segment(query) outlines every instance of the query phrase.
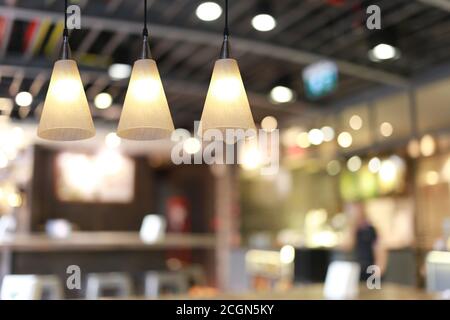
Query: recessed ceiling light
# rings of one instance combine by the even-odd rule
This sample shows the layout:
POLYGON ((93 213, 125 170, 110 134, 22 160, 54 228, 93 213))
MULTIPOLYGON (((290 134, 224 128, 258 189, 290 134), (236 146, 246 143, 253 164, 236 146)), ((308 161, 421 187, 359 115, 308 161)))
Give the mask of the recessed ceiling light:
POLYGON ((132 67, 127 64, 117 63, 111 65, 108 70, 108 73, 111 79, 116 80, 120 80, 129 78, 131 74, 132 67))
POLYGON ((400 50, 397 48, 391 45, 383 43, 376 45, 374 48, 369 51, 369 57, 372 61, 377 62, 389 60, 396 59, 400 58, 401 54, 400 50))
POLYGON ((28 107, 32 104, 33 100, 33 96, 28 92, 24 91, 25 92, 21 92, 16 95, 15 100, 16 104, 21 107, 28 107))
POLYGON ((267 32, 273 30, 276 26, 277 23, 274 17, 268 14, 259 14, 252 18, 252 26, 257 30, 263 32, 267 32))
POLYGON ((110 94, 104 92, 99 94, 95 97, 94 102, 95 106, 99 109, 105 109, 109 108, 112 104, 112 98, 110 94))
POLYGON ((287 103, 291 102, 295 100, 295 94, 293 90, 287 87, 283 86, 277 86, 272 89, 270 93, 270 97, 272 101, 273 102, 278 104, 287 103))
POLYGON ((220 17, 222 13, 222 9, 221 6, 214 2, 204 2, 198 6, 196 10, 196 14, 199 19, 203 21, 212 21, 216 20, 220 17))

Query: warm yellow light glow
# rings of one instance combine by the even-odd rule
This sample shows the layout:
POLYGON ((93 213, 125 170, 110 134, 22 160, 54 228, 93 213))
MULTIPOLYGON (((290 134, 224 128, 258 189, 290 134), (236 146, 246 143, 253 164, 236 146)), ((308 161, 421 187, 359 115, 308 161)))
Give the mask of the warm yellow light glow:
POLYGON ((397 167, 395 162, 390 159, 382 161, 381 166, 379 172, 379 177, 382 182, 387 185, 391 185, 392 184, 396 181, 398 174, 398 167, 397 167))
POLYGON ((77 80, 72 78, 61 78, 54 82, 54 89, 55 99, 61 103, 74 101, 77 100, 77 92, 71 88, 78 86, 78 84, 77 80))
POLYGON ((338 139, 338 144, 343 148, 348 148, 352 145, 353 141, 353 139, 350 133, 346 132, 343 132, 339 134, 338 139))
POLYGON ((233 59, 218 59, 215 64, 201 119, 201 127, 198 134, 202 136, 205 131, 212 129, 217 129, 224 132, 228 129, 256 129, 245 89, 241 77, 237 61, 233 59))
POLYGON ((390 137, 393 133, 393 129, 394 131, 392 124, 388 122, 383 122, 380 126, 380 132, 383 137, 390 137))
POLYGON ((284 146, 288 147, 292 147, 296 145, 297 143, 297 137, 301 131, 301 129, 297 127, 292 127, 282 131, 281 140, 284 146))
POLYGON ((132 72, 121 116, 118 127, 117 134, 120 138, 135 140, 155 140, 169 138, 174 129, 171 115, 157 66, 155 61, 151 59, 142 59, 135 62, 132 72))
POLYGON ((105 138, 105 143, 108 148, 113 148, 111 149, 118 148, 121 144, 121 138, 117 136, 117 135, 115 132, 111 132, 107 134, 105 138))
POLYGON ((191 138, 193 137, 186 139, 183 143, 183 150, 188 154, 195 154, 200 151, 202 146, 201 143, 197 138, 191 138))
POLYGON ((359 130, 361 129, 363 125, 363 121, 361 117, 357 115, 354 115, 350 118, 349 123, 350 127, 354 130, 359 130))
POLYGON ((381 160, 377 157, 375 157, 371 159, 368 164, 369 171, 372 173, 378 173, 381 167, 381 160))
POLYGON ((76 62, 72 60, 60 60, 55 63, 42 113, 38 130, 38 136, 44 139, 64 141, 78 140, 90 138, 95 135, 95 130, 84 89, 80 76, 76 62))
POLYGON ((18 106, 23 107, 28 107, 32 104, 33 100, 33 96, 28 92, 24 91, 25 92, 19 92, 16 96, 15 101, 18 106))
POLYGON ((15 192, 8 194, 7 199, 8 205, 13 208, 17 208, 21 206, 22 204, 22 199, 21 195, 15 192))
POLYGON ((113 102, 111 95, 108 93, 104 92, 99 94, 95 97, 94 102, 95 106, 99 109, 105 109, 109 108, 112 104, 112 100, 113 102))
POLYGON ((94 183, 98 183, 101 175, 109 175, 113 176, 119 173, 123 167, 125 161, 123 157, 120 153, 115 150, 111 149, 100 150, 99 154, 95 158, 94 162, 94 166, 96 173, 96 177, 97 181, 94 183))
POLYGON ((293 262, 295 258, 295 249, 293 246, 289 245, 286 245, 282 247, 280 251, 280 261, 285 264, 289 264, 293 262))
POLYGON ((352 156, 347 162, 347 166, 348 170, 352 172, 356 172, 360 169, 362 165, 362 161, 360 157, 356 156, 352 156))
POLYGON ((420 157, 420 153, 421 151, 420 147, 420 143, 418 140, 414 139, 409 142, 407 147, 408 155, 412 158, 416 158, 420 157))
POLYGON ((309 134, 306 132, 302 132, 298 134, 297 135, 296 140, 296 144, 301 148, 305 149, 309 147, 310 147, 311 143, 310 144, 309 134))
POLYGON ((431 135, 426 135, 421 139, 420 144, 420 149, 423 156, 428 157, 434 154, 436 150, 436 143, 434 139, 431 135))
POLYGON ((261 125, 262 129, 266 131, 267 132, 271 132, 277 129, 278 123, 276 118, 272 116, 267 116, 262 120, 261 125))
POLYGON ((323 133, 324 140, 325 142, 329 142, 333 140, 335 136, 335 132, 333 128, 328 126, 323 126, 321 130, 323 133))
POLYGON ((439 180, 439 176, 438 172, 434 171, 428 171, 425 176, 425 180, 428 185, 434 185, 438 184, 439 180))
POLYGON ((261 153, 256 146, 250 145, 252 146, 244 147, 241 158, 242 157, 240 161, 241 163, 241 167, 245 170, 254 170, 260 167, 262 163, 262 157, 261 153))

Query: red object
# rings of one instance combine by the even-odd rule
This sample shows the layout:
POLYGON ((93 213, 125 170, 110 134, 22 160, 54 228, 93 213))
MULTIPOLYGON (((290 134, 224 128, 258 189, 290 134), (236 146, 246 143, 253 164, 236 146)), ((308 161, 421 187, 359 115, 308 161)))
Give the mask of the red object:
POLYGON ((6 22, 5 18, 4 17, 0 17, 0 45, 1 45, 3 41, 5 36, 6 22))
POLYGON ((334 6, 340 6, 344 4, 345 2, 345 0, 327 0, 327 3, 334 6))
POLYGON ((168 232, 173 233, 187 233, 191 231, 191 220, 188 201, 185 197, 179 196, 170 197, 167 201, 167 210, 166 212, 168 228, 168 232))
MULTIPOLYGON (((187 198, 182 196, 172 196, 167 201, 166 213, 167 223, 167 229, 168 233, 187 234, 191 233, 191 218, 190 207, 189 202, 187 198)), ((191 250, 187 249, 174 249, 172 250, 168 250, 166 255, 167 259, 176 259, 183 263, 183 264, 187 264, 191 262, 192 255, 191 254, 191 250)))
POLYGON ((24 51, 26 51, 32 43, 33 39, 38 28, 39 22, 40 21, 34 20, 33 21, 29 23, 26 29, 24 37, 23 42, 24 51))

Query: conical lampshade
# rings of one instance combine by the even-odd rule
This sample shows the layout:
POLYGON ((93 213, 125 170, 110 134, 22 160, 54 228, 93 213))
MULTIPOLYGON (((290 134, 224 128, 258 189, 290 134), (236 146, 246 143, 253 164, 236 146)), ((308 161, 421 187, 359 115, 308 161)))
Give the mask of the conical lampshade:
POLYGON ((74 60, 57 60, 54 66, 38 129, 38 136, 44 139, 62 141, 69 141, 87 139, 95 136, 95 130, 88 103, 77 65, 74 60))
POLYGON ((256 129, 247 96, 236 59, 218 59, 215 64, 210 84, 203 111, 201 119, 201 127, 199 130, 199 135, 202 136, 204 132, 210 129, 215 129, 219 130, 224 134, 226 129, 256 129))
POLYGON ((132 72, 130 81, 125 99, 124 105, 117 131, 118 136, 122 138, 134 140, 155 140, 168 138, 174 130, 174 126, 158 69, 156 63, 153 59, 140 59, 135 62, 132 72))

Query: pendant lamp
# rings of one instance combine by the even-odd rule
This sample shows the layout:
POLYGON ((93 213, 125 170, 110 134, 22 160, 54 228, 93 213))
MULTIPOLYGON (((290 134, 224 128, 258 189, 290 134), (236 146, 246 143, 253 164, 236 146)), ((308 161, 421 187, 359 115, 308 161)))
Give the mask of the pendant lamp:
POLYGON ((44 139, 60 141, 69 141, 87 139, 95 136, 95 130, 88 103, 76 61, 71 59, 70 48, 68 38, 69 36, 67 26, 67 0, 65 2, 65 25, 62 46, 59 60, 55 62, 38 129, 38 136, 44 139))
POLYGON ((136 140, 156 140, 168 138, 174 130, 174 126, 160 76, 157 66, 156 61, 152 59, 148 43, 147 16, 147 0, 145 0, 144 26, 143 33, 143 44, 141 58, 134 63, 129 84, 127 91, 123 108, 117 131, 118 136, 125 139, 136 140))
POLYGON ((203 111, 199 131, 199 137, 208 130, 213 129, 219 130, 224 134, 227 129, 241 129, 245 130, 252 129, 256 129, 244 85, 241 76, 238 64, 235 59, 230 58, 229 41, 228 16, 228 0, 225 0, 225 20, 224 37, 220 57, 215 63, 210 84, 203 111))

